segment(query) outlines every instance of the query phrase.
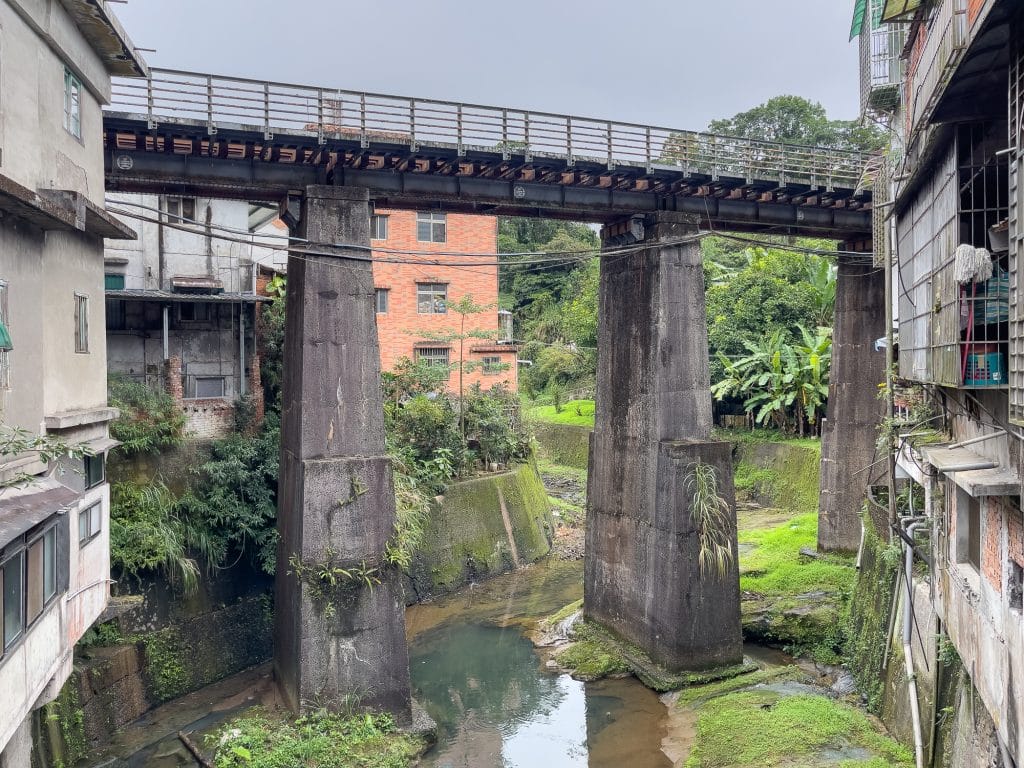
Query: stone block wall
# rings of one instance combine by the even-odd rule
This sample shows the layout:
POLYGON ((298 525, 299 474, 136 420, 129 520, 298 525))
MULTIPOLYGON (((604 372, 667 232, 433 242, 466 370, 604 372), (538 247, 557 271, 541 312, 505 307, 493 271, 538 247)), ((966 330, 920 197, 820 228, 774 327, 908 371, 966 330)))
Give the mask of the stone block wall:
POLYGON ((216 439, 224 437, 232 431, 234 424, 234 408, 232 402, 222 398, 205 398, 203 399, 191 399, 183 401, 182 410, 186 417, 185 432, 192 437, 198 439, 216 439))

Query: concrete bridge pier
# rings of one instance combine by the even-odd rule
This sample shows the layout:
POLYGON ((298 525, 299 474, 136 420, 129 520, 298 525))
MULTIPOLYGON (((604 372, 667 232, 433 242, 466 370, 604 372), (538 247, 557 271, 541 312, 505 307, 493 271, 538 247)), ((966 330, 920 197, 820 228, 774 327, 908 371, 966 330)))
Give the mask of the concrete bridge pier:
POLYGON ((734 493, 730 444, 710 441, 712 417, 701 249, 696 239, 680 242, 697 231, 694 218, 668 212, 634 218, 603 228, 604 247, 640 241, 649 247, 628 255, 609 254, 602 259, 600 280, 599 341, 595 430, 592 436, 588 488, 584 606, 585 615, 648 653, 653 660, 672 671, 697 670, 740 663, 742 650, 734 493), (712 467, 719 496, 727 507, 725 524, 715 535, 732 556, 723 573, 700 566, 700 528, 691 515, 695 493, 690 483, 698 463, 712 467))
POLYGON ((871 266, 870 249, 861 262, 840 259, 838 267, 831 371, 826 421, 823 425, 818 547, 822 551, 855 551, 859 548, 861 525, 859 516, 869 486, 883 482, 887 467, 883 455, 876 455, 877 430, 885 412, 885 403, 879 396, 879 386, 885 379, 885 353, 874 349, 874 341, 885 336, 885 271, 871 266))
MULTIPOLYGON (((291 254, 288 262, 287 325, 284 361, 278 527, 280 537, 276 579, 275 674, 287 703, 296 711, 311 706, 337 708, 357 697, 363 705, 392 712, 400 724, 411 721, 411 699, 402 585, 395 570, 381 566, 386 544, 393 534, 395 512, 391 464, 385 453, 378 342, 374 312, 371 262, 334 257, 291 254), (339 574, 333 586, 318 575, 323 567, 368 572, 374 584, 339 574)), ((307 187, 299 216, 294 235, 306 238, 319 250, 366 259, 369 252, 318 244, 369 244, 369 203, 366 189, 317 186, 307 187)))

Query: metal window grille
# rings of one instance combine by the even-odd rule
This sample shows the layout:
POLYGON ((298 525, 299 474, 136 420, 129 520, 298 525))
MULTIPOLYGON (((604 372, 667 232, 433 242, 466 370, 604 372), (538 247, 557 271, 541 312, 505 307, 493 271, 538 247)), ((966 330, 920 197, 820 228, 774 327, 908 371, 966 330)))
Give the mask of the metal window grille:
POLYGON ((441 283, 417 283, 417 310, 419 314, 447 314, 447 284, 441 283))
POLYGON ((446 243, 446 214, 434 212, 417 212, 417 240, 421 242, 446 243))
POLYGON ((430 366, 441 367, 449 367, 450 352, 449 348, 443 347, 423 347, 416 350, 417 361, 430 366))
POLYGON ((376 214, 370 217, 370 240, 388 240, 388 221, 389 217, 386 215, 376 214))
POLYGON ((77 138, 82 139, 81 120, 81 101, 82 85, 76 76, 69 70, 65 68, 64 75, 64 116, 63 125, 66 130, 77 138))
POLYGON ((1020 261, 1024 248, 1024 212, 1021 208, 1021 177, 1024 154, 1020 149, 1024 136, 1024 43, 1020 39, 1021 30, 1017 28, 1011 36, 1014 47, 1011 51, 1011 62, 1009 70, 1009 135, 1008 145, 1011 149, 1008 171, 1008 229, 1009 245, 1008 264, 1010 295, 1009 300, 1009 347, 1008 362, 1009 384, 1009 419, 1011 423, 1024 426, 1024 307, 1021 300, 1021 278, 1020 261))
POLYGON ((75 349, 76 353, 89 353, 89 301, 88 296, 75 293, 75 314, 74 318, 75 326, 75 349))
POLYGON ((389 291, 388 289, 375 289, 375 306, 377 314, 388 314, 389 291))
POLYGON ((482 365, 483 373, 487 375, 495 375, 501 371, 501 358, 498 356, 485 356, 482 360, 482 365))

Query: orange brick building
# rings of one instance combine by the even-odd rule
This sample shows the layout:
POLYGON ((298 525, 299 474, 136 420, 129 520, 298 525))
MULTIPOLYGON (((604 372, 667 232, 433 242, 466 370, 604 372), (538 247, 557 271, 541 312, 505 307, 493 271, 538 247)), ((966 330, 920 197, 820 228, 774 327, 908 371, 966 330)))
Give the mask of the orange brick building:
POLYGON ((426 252, 439 255, 413 255, 374 250, 374 258, 424 262, 420 264, 376 262, 373 267, 382 370, 389 372, 402 357, 450 366, 449 391, 458 392, 460 339, 454 337, 477 331, 486 338, 465 338, 461 343, 464 354, 463 384, 466 389, 478 382, 484 390, 502 382, 515 392, 517 388, 517 349, 509 343, 497 343, 502 336, 498 308, 497 225, 496 217, 450 213, 377 209, 371 220, 371 244, 376 248, 426 252), (477 314, 460 315, 448 306, 468 296, 487 309, 477 314), (452 262, 452 266, 432 262, 452 262), (480 261, 480 266, 468 265, 480 261))

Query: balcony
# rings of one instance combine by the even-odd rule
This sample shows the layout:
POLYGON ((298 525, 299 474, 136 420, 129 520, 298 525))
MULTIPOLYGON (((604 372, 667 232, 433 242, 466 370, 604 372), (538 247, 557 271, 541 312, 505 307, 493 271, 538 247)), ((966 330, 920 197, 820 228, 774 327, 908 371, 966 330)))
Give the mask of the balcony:
POLYGON ((876 7, 881 5, 881 0, 872 0, 872 24, 865 24, 860 37, 860 62, 861 108, 862 113, 875 112, 885 114, 892 114, 900 104, 901 86, 904 70, 901 56, 906 40, 906 28, 902 25, 877 25, 873 22, 877 18, 876 7))
POLYGON ((925 35, 923 45, 918 41, 915 47, 908 73, 905 96, 909 135, 913 135, 927 123, 961 59, 967 45, 967 0, 941 0, 934 8, 926 29, 921 34, 925 35))

